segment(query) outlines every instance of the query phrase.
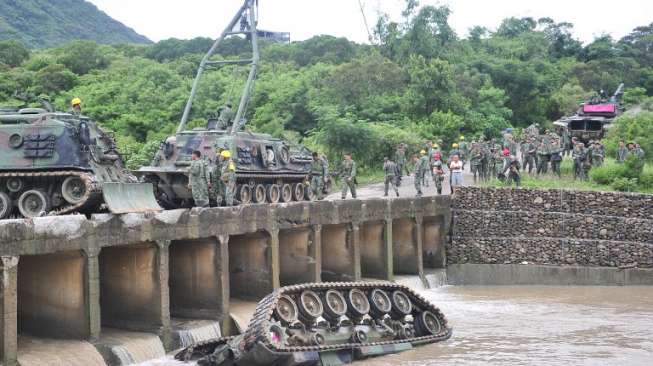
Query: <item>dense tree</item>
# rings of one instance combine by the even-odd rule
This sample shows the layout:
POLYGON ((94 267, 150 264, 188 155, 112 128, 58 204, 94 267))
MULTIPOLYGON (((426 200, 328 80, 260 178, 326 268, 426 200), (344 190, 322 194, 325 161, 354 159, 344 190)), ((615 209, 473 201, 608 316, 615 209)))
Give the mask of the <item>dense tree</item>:
POLYGON ((14 67, 18 66, 22 63, 29 58, 29 50, 25 47, 23 43, 15 40, 6 40, 4 41, 0 41, 0 64, 4 64, 10 67, 14 67))

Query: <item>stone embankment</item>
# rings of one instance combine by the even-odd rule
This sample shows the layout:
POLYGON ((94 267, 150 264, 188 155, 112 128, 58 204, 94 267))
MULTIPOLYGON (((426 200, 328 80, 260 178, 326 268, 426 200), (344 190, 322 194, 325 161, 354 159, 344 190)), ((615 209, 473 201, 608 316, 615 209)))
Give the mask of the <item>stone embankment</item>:
POLYGON ((446 248, 448 264, 517 264, 527 262, 531 264, 653 268, 653 195, 559 190, 506 189, 462 187, 453 201, 453 220, 451 238, 446 248))

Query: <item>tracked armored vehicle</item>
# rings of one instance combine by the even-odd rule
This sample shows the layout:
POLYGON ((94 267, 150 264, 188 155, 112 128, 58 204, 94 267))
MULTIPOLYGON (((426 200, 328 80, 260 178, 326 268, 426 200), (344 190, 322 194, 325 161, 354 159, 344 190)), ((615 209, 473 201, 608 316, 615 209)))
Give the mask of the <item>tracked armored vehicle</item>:
POLYGON ((113 213, 139 212, 160 210, 153 195, 153 187, 149 184, 136 183, 136 178, 124 169, 121 155, 117 151, 114 139, 89 118, 76 116, 68 113, 54 112, 48 103, 45 108, 1 109, 0 117, 0 219, 15 217, 33 217, 47 215, 58 215, 77 212, 84 213, 94 213, 104 202, 113 213))
POLYGON ((135 172, 146 181, 154 184, 159 202, 167 208, 185 207, 192 205, 192 196, 188 184, 188 170, 190 165, 192 152, 197 149, 209 163, 215 162, 217 149, 229 150, 236 166, 237 186, 235 199, 245 204, 251 202, 262 203, 267 202, 271 203, 297 201, 311 198, 312 192, 306 187, 312 159, 310 151, 302 146, 291 146, 284 141, 265 134, 258 134, 242 131, 247 122, 245 116, 258 69, 259 57, 257 23, 257 0, 245 0, 242 6, 227 27, 202 60, 176 134, 162 143, 151 165, 135 172), (230 113, 222 113, 218 116, 208 118, 206 127, 186 130, 187 123, 200 81, 205 70, 211 67, 219 67, 226 65, 250 65, 250 70, 235 117, 230 113), (223 40, 230 36, 244 36, 252 43, 252 59, 213 61, 212 57, 223 40))
POLYGON ((279 289, 259 302, 248 328, 242 335, 210 341, 187 348, 176 355, 177 360, 199 360, 198 364, 206 366, 239 365, 334 365, 348 363, 358 359, 403 351, 418 345, 442 341, 451 337, 452 330, 442 312, 435 306, 405 286, 387 282, 356 282, 352 283, 321 283, 290 286, 279 289))
POLYGON ((576 137, 580 141, 586 143, 592 140, 599 140, 603 138, 608 130, 612 127, 612 122, 622 111, 620 104, 623 93, 624 85, 623 82, 609 99, 601 95, 593 97, 592 99, 582 104, 574 115, 564 117, 553 123, 558 128, 567 129, 572 137, 576 137))

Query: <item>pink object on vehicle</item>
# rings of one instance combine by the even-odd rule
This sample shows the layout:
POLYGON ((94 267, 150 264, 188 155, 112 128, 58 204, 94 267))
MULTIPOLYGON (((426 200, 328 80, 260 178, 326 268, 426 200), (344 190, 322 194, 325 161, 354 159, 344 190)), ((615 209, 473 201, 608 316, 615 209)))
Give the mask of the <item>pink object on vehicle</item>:
POLYGON ((616 105, 614 104, 585 104, 583 107, 583 112, 586 113, 615 113, 616 109, 616 105))

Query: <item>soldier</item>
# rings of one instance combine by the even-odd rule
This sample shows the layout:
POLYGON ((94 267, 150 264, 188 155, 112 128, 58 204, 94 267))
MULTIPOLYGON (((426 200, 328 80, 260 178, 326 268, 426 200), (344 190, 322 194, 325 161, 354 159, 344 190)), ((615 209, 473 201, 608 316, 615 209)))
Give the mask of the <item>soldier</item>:
POLYGON ((623 163, 625 160, 628 154, 628 149, 625 145, 625 144, 623 140, 619 142, 619 146, 617 151, 617 155, 616 157, 617 163, 623 163))
POLYGON ((220 156, 222 168, 221 175, 221 179, 225 187, 224 194, 226 206, 233 206, 236 187, 236 169, 235 164, 231 158, 231 154, 229 150, 225 150, 221 152, 220 156))
POLYGON ((192 154, 192 160, 189 171, 189 181, 188 188, 191 189, 192 196, 196 207, 205 207, 209 205, 209 198, 208 187, 210 180, 210 174, 205 162, 201 157, 201 152, 196 150, 192 154))
POLYGON ((82 112, 81 101, 81 99, 77 97, 74 97, 71 102, 71 106, 72 108, 71 113, 76 116, 80 116, 82 112))
POLYGON ((510 185, 512 184, 512 181, 515 181, 516 187, 520 186, 521 179, 520 172, 520 164, 516 156, 509 156, 509 162, 503 171, 503 175, 507 177, 507 184, 510 185))
POLYGON ((583 166, 587 157, 586 153, 583 142, 578 142, 574 147, 574 149, 572 153, 574 174, 574 180, 578 179, 584 180, 584 171, 583 166))
MULTIPOLYGON (((426 156, 428 161, 428 165, 430 168, 430 164, 432 160, 433 149, 432 148, 432 141, 427 141, 425 145, 426 156)), ((427 169, 423 176, 423 180, 422 183, 425 187, 429 187, 429 181, 432 179, 432 175, 430 169, 427 169)))
POLYGON ((491 153, 487 142, 482 142, 480 148, 481 146, 481 156, 482 154, 481 163, 481 176, 484 181, 485 181, 489 180, 490 176, 489 172, 489 168, 491 157, 491 153))
POLYGON ((346 153, 342 164, 342 168, 341 172, 343 180, 342 185, 342 193, 341 197, 344 201, 346 198, 348 190, 351 191, 352 198, 356 199, 356 163, 353 161, 350 153, 346 153))
POLYGON ((571 136, 571 135, 567 127, 564 127, 561 132, 561 135, 562 139, 561 139, 563 151, 563 156, 567 156, 571 154, 572 147, 571 136))
POLYGON ((218 149, 216 152, 216 160, 211 170, 211 184, 210 186, 212 195, 211 199, 215 199, 217 207, 222 206, 224 195, 225 187, 221 179, 222 171, 222 162, 220 158, 220 155, 223 149, 218 149))
POLYGON ((533 170, 537 171, 537 168, 535 164, 535 156, 537 152, 537 146, 535 146, 535 141, 531 138, 529 138, 527 143, 525 144, 526 146, 524 165, 524 171, 528 166, 528 174, 532 174, 533 170))
POLYGON ((538 162, 537 173, 538 175, 542 174, 546 174, 548 172, 549 154, 547 145, 543 139, 538 147, 536 151, 538 158, 538 162))
POLYGON ((459 144, 457 143, 453 143, 452 146, 452 150, 450 150, 448 160, 451 161, 455 155, 459 157, 460 159, 461 155, 461 151, 459 149, 459 144))
POLYGON ((403 176, 404 174, 404 168, 407 176, 409 174, 408 169, 406 165, 407 160, 406 157, 405 144, 401 143, 395 152, 395 161, 397 165, 399 173, 399 177, 403 176))
POLYGON ((481 169, 481 163, 482 155, 479 147, 477 144, 473 144, 469 155, 470 161, 471 172, 473 173, 473 179, 475 184, 477 181, 477 177, 480 177, 481 169))
POLYGON ((605 154, 603 146, 599 141, 595 141, 594 147, 591 151, 591 160, 592 166, 599 167, 603 165, 604 159, 605 154))
POLYGON ((495 146, 492 151, 492 161, 491 165, 492 170, 491 173, 493 174, 493 178, 497 178, 501 172, 503 168, 503 156, 501 149, 497 146, 495 146))
POLYGON ((554 174, 557 174, 558 177, 561 178, 561 172, 560 168, 563 157, 564 150, 563 147, 558 144, 554 144, 550 152, 551 167, 554 174))
POLYGON ((416 162, 415 169, 415 182, 416 196, 421 197, 423 193, 421 188, 423 179, 429 169, 429 160, 425 150, 420 151, 421 158, 413 157, 416 162))
POLYGON ((313 160, 311 164, 311 176, 310 187, 315 199, 319 200, 323 200, 323 184, 326 183, 327 173, 325 164, 323 159, 320 158, 318 152, 313 152, 312 155, 313 160))
POLYGON ((225 106, 220 107, 218 110, 218 129, 225 130, 229 127, 232 122, 233 116, 232 106, 231 102, 227 102, 225 106))
POLYGON ((434 155, 434 157, 432 165, 433 177, 436 189, 438 194, 442 194, 442 184, 444 180, 444 176, 445 174, 443 164, 441 159, 441 155, 438 151, 434 155))
POLYGON ((635 143, 634 153, 642 162, 645 157, 645 152, 643 148, 637 143, 635 143))
POLYGON ((396 183, 397 183, 398 168, 396 164, 391 160, 384 156, 384 163, 383 168, 385 175, 384 197, 388 196, 389 187, 391 184, 398 198, 399 196, 399 191, 396 183))
POLYGON ((459 139, 460 143, 459 142, 460 157, 461 162, 462 160, 463 170, 469 155, 469 147, 465 140, 465 136, 461 135, 459 139))

